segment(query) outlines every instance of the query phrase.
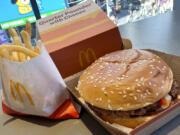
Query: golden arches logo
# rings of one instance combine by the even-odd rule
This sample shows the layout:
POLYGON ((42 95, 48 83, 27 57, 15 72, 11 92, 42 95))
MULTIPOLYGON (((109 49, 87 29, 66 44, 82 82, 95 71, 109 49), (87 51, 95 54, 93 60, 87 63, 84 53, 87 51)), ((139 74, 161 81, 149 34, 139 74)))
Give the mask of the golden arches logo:
POLYGON ((89 55, 90 57, 90 53, 95 61, 97 58, 95 53, 93 49, 92 48, 88 48, 86 51, 82 50, 79 52, 79 62, 81 67, 85 66, 83 65, 83 61, 82 57, 84 56, 88 64, 90 63, 90 59, 89 55))
POLYGON ((30 102, 30 104, 34 106, 34 103, 30 95, 24 86, 19 82, 15 83, 14 81, 10 80, 10 85, 11 93, 15 101, 17 99, 15 94, 14 89, 16 90, 17 94, 19 97, 22 103, 23 101, 24 103, 24 99, 23 98, 20 90, 23 90, 27 97, 30 102))

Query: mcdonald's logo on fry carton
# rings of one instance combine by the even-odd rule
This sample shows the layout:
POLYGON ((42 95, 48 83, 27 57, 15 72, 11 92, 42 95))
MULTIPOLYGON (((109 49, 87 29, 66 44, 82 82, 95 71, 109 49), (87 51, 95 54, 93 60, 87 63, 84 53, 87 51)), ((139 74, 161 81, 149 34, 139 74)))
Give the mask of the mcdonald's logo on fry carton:
POLYGON ((42 41, 50 55, 60 72, 63 78, 67 77, 81 71, 91 64, 95 59, 113 51, 118 50, 122 48, 122 40, 118 28, 96 4, 91 0, 87 0, 87 1, 57 13, 51 16, 41 19, 36 22, 40 37, 42 41))
POLYGON ((10 80, 10 88, 13 99, 16 101, 17 99, 15 92, 17 92, 17 94, 21 102, 24 102, 23 96, 22 95, 22 91, 24 93, 32 106, 34 106, 34 103, 32 98, 29 93, 23 85, 19 82, 15 83, 14 81, 10 80))
POLYGON ((93 49, 91 48, 86 49, 88 50, 81 50, 79 53, 79 62, 81 67, 85 66, 84 65, 83 61, 83 57, 85 57, 86 62, 89 64, 91 62, 90 55, 93 57, 93 60, 96 60, 97 58, 95 53, 93 49))

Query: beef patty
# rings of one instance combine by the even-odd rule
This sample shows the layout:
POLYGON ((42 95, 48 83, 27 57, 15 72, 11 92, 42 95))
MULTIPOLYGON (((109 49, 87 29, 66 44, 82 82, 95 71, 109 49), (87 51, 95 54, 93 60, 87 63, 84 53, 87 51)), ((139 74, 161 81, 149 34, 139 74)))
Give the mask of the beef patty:
MULTIPOLYGON (((161 108, 161 105, 158 100, 156 103, 150 105, 136 110, 126 111, 112 111, 103 109, 93 106, 89 104, 88 104, 92 110, 93 110, 99 115, 103 114, 107 115, 111 115, 111 117, 133 117, 142 116, 151 115, 161 111, 165 109, 161 108)), ((172 101, 175 101, 173 100, 177 99, 177 97, 180 91, 180 89, 177 82, 174 80, 172 85, 171 90, 168 94, 172 97, 172 101)), ((172 103, 174 102, 170 102, 172 103)))

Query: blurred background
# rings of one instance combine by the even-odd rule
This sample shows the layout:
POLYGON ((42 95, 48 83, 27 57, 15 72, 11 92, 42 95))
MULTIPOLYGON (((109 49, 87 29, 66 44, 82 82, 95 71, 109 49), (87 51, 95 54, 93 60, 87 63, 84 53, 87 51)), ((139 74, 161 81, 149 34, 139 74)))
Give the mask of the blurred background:
MULTIPOLYGON (((167 12, 169 12, 173 10, 173 0, 93 0, 108 16, 113 22, 119 26, 127 23, 131 23, 136 21, 167 12)), ((16 27, 17 32, 20 33, 19 32, 26 27, 24 27, 26 20, 30 21, 32 25, 32 44, 35 44, 36 34, 36 29, 35 25, 36 19, 32 10, 32 8, 30 0, 4 0, 0 2, 1 7, 0 10, 0 44, 8 42, 12 42, 11 36, 10 38, 7 28, 12 27, 16 27), (23 5, 26 9, 26 10, 22 8, 23 5)), ((87 0, 36 0, 39 11, 42 18, 53 14, 68 8, 86 1, 87 0)))

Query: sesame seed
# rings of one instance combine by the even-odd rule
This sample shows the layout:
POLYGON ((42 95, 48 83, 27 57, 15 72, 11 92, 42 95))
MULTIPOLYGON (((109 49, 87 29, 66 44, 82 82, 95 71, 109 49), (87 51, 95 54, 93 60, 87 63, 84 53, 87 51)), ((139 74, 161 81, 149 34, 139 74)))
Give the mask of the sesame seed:
POLYGON ((151 74, 154 72, 150 71, 150 75, 151 74))
POLYGON ((152 84, 150 81, 149 83, 150 87, 152 84))
POLYGON ((111 111, 112 109, 112 108, 110 104, 108 104, 108 107, 111 111))
POLYGON ((123 77, 125 77, 124 73, 122 76, 123 77))
POLYGON ((102 80, 106 80, 105 76, 104 78, 103 76, 102 80))
POLYGON ((140 87, 141 85, 142 84, 138 84, 136 85, 140 87))
POLYGON ((121 95, 123 93, 121 91, 117 93, 121 95))
POLYGON ((117 84, 114 86, 117 88, 120 86, 117 84))
POLYGON ((160 95, 158 94, 160 93, 156 93, 156 96, 160 95))
POLYGON ((130 87, 127 87, 126 90, 130 90, 130 87))
POLYGON ((154 67, 155 66, 151 64, 150 67, 154 67))
POLYGON ((137 98, 138 97, 134 96, 134 100, 137 100, 137 98))
POLYGON ((117 77, 117 80, 121 80, 121 78, 119 77, 117 77))
POLYGON ((152 85, 155 87, 158 85, 154 84, 152 85))
POLYGON ((99 101, 99 98, 96 98, 96 101, 99 101))
POLYGON ((134 80, 137 82, 140 80, 138 79, 134 80))
POLYGON ((106 95, 107 95, 107 91, 102 92, 106 95))
POLYGON ((90 76, 90 79, 94 79, 94 77, 92 76, 90 76))
POLYGON ((95 88, 98 86, 94 85, 95 88))
POLYGON ((123 91, 124 94, 126 94, 126 91, 123 91))
POLYGON ((168 67, 164 66, 162 67, 165 69, 168 67))
POLYGON ((110 91, 111 94, 114 94, 114 91, 110 91))
POLYGON ((161 90, 162 89, 165 87, 161 86, 161 90))
POLYGON ((149 96, 151 94, 149 90, 147 89, 146 91, 149 96))
POLYGON ((81 85, 81 81, 80 82, 79 80, 78 85, 81 85))
POLYGON ((119 110, 122 110, 124 108, 120 107, 119 110))
POLYGON ((128 95, 123 95, 123 98, 126 98, 127 96, 128 95))
POLYGON ((160 59, 158 62, 159 63, 161 63, 160 59))
POLYGON ((116 69, 119 71, 122 69, 120 68, 116 69))
POLYGON ((121 77, 121 80, 124 80, 124 77, 121 77))
POLYGON ((75 87, 75 90, 78 90, 78 87, 75 87))
POLYGON ((127 105, 128 106, 130 106, 129 102, 127 105))
POLYGON ((133 96, 135 94, 131 93, 130 92, 129 96, 133 96))
POLYGON ((106 84, 108 84, 108 82, 103 82, 106 84))
POLYGON ((142 91, 138 89, 139 90, 135 90, 140 93, 142 91))
POLYGON ((143 81, 144 81, 144 77, 141 77, 140 80, 143 81))
POLYGON ((149 94, 145 93, 144 92, 144 96, 147 96, 149 94))
POLYGON ((98 81, 98 83, 102 83, 102 81, 98 81))
POLYGON ((110 83, 114 82, 114 80, 110 80, 110 83))
POLYGON ((101 88, 102 91, 106 91, 105 90, 104 86, 103 88, 101 88))
POLYGON ((99 101, 102 101, 102 98, 99 98, 99 101))
POLYGON ((155 60, 156 59, 152 59, 153 63, 155 60))
POLYGON ((125 77, 128 78, 127 74, 125 77))

